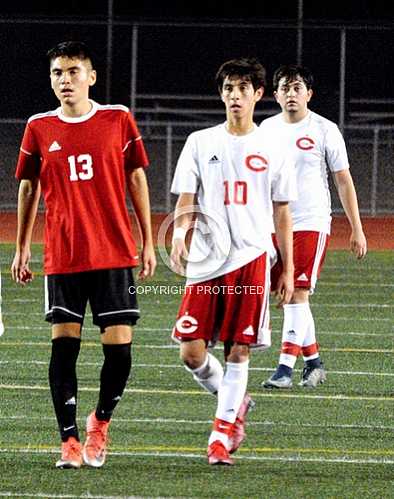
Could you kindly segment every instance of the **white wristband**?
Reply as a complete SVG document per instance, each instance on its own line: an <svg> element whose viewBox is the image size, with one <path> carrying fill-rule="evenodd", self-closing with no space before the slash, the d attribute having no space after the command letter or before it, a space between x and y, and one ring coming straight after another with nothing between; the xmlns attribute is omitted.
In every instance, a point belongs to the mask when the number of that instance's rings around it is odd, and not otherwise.
<svg viewBox="0 0 394 499"><path fill-rule="evenodd" d="M173 243L175 239L181 239L183 242L185 239L187 231L182 227L178 227L174 229L173 234L172 241Z"/></svg>

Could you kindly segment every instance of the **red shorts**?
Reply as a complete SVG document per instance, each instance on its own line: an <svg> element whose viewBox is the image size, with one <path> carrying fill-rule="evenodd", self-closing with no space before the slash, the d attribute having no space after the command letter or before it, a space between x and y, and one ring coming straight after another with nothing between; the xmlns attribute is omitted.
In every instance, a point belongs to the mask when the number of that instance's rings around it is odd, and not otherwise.
<svg viewBox="0 0 394 499"><path fill-rule="evenodd" d="M208 344L213 344L218 340L225 342L234 342L251 345L262 348L270 346L269 299L269 267L266 263L267 259L266 253L242 267L222 276L203 282L187 286L182 301L178 314L176 324L173 330L173 339L182 341L204 339Z"/></svg>
<svg viewBox="0 0 394 499"><path fill-rule="evenodd" d="M305 288L309 289L313 292L323 264L326 254L329 239L329 235L325 233L321 233L314 231L295 231L293 234L293 250L295 271L294 274L294 286L297 288ZM271 289L275 291L278 279L282 271L282 264L275 235L273 235L273 242L278 254L278 259L271 271Z"/></svg>

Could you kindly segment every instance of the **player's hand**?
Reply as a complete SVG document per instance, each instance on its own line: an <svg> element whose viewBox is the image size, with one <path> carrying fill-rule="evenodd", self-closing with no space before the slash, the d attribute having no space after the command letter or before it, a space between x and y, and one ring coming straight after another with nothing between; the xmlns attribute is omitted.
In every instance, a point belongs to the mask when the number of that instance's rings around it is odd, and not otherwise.
<svg viewBox="0 0 394 499"><path fill-rule="evenodd" d="M278 284L274 294L277 300L277 308L281 308L285 305L289 303L293 295L294 291L294 272L282 272L278 280Z"/></svg>
<svg viewBox="0 0 394 499"><path fill-rule="evenodd" d="M154 249L152 245L147 245L149 246L144 246L141 257L142 263L142 267L138 274L138 278L142 280L153 276L157 265L156 257Z"/></svg>
<svg viewBox="0 0 394 499"><path fill-rule="evenodd" d="M172 243L172 248L170 256L171 264L172 269L177 273L183 275L185 274L185 270L186 264L188 257L188 253L186 245L184 240L180 238L175 238Z"/></svg>
<svg viewBox="0 0 394 499"><path fill-rule="evenodd" d="M356 231L352 231L350 239L350 248L351 252L359 259L361 259L366 256L367 250L367 244L365 236L362 230L354 230Z"/></svg>
<svg viewBox="0 0 394 499"><path fill-rule="evenodd" d="M30 250L24 250L20 251L16 251L11 268L11 272L12 278L15 282L24 286L28 283L32 281L34 277L32 272L29 267L29 263L31 258Z"/></svg>

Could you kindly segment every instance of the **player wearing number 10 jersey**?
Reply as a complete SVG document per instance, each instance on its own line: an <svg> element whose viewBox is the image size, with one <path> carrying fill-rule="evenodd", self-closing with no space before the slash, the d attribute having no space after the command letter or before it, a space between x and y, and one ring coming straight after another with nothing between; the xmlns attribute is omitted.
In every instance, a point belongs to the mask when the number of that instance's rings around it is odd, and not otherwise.
<svg viewBox="0 0 394 499"><path fill-rule="evenodd" d="M269 331L268 308L269 280L269 254L271 243L272 207L282 256L286 261L278 288L282 304L287 302L293 291L291 220L287 202L296 198L294 168L283 159L279 148L266 141L260 129L253 122L254 107L264 93L265 69L256 59L236 59L224 63L217 72L216 81L221 98L226 108L226 123L190 134L180 156L172 186L172 192L179 195L175 215L175 225L171 257L176 270L182 271L182 259L187 260L186 272L189 286L183 298L174 329L174 335L181 343L181 356L186 368L200 385L217 396L218 402L213 428L208 444L208 464L232 464L231 453L236 451L244 437L244 420L251 398L246 394L250 344L269 344L266 338ZM216 358L207 351L207 345L217 338L225 344L226 372ZM191 226L193 231L189 255L185 245L185 234ZM197 219L192 220L197 211Z"/></svg>
<svg viewBox="0 0 394 499"><path fill-rule="evenodd" d="M85 44L78 42L62 42L48 52L51 86L60 103L58 110L33 116L28 121L22 143L16 173L20 182L18 204L18 231L15 257L11 268L14 281L24 284L33 279L29 268L31 237L41 191L44 199L46 211L44 272L46 320L52 323L52 351L49 369L49 384L62 442L62 455L56 466L60 468L79 468L83 462L94 467L102 466L105 460L108 429L112 414L123 393L131 368L131 350L132 328L140 315L134 295L128 292L134 282L131 268L139 263L126 205L126 188L130 194L142 234L142 269L139 274L141 278L153 275L156 264L151 232L149 195L144 169L148 163L141 136L129 111L123 106L102 106L89 99L89 89L97 81L91 55ZM87 420L87 437L83 448L80 442L76 419L77 393L76 363L80 347L82 325L88 300L92 311L94 324L100 327L104 356L98 404Z"/></svg>

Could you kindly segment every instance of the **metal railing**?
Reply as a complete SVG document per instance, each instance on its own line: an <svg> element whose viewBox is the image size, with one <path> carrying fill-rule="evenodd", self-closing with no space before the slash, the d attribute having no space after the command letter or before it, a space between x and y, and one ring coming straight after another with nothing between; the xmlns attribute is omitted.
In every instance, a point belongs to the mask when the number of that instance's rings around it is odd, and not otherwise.
<svg viewBox="0 0 394 499"><path fill-rule="evenodd" d="M361 213L372 215L394 213L394 168L393 164L394 152L394 126L380 125L365 125L360 124L345 126L345 135L352 173L358 194ZM137 119L150 159L151 166L147 170L150 187L153 210L157 212L169 212L173 208L175 199L170 193L170 187L177 160L188 134L196 130L213 125L224 120L212 121L206 117L200 121L200 114L196 119L179 121L158 119L154 114ZM15 210L17 202L17 181L13 177L25 120L14 120L0 120L0 153L2 158L2 172L0 184L0 210ZM334 187L332 193L333 213L340 213L342 209Z"/></svg>

